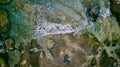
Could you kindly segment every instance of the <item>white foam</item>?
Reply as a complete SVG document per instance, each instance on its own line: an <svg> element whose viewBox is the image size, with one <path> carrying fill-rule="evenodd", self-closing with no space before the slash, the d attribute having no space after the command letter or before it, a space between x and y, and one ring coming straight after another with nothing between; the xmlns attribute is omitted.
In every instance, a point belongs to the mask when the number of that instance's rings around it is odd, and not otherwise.
<svg viewBox="0 0 120 67"><path fill-rule="evenodd" d="M108 7L109 8L102 7L100 10L99 16L105 18L111 15L110 8Z"/></svg>

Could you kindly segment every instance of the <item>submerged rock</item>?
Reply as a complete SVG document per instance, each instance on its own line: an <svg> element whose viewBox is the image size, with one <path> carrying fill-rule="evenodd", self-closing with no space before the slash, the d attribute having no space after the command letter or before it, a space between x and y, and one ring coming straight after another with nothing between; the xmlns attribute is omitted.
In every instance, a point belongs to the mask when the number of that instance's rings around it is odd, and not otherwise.
<svg viewBox="0 0 120 67"><path fill-rule="evenodd" d="M12 0L0 0L0 4L6 4L10 2Z"/></svg>
<svg viewBox="0 0 120 67"><path fill-rule="evenodd" d="M8 19L8 15L6 11L2 10L0 10L0 33L4 33L8 32L10 28L10 24Z"/></svg>

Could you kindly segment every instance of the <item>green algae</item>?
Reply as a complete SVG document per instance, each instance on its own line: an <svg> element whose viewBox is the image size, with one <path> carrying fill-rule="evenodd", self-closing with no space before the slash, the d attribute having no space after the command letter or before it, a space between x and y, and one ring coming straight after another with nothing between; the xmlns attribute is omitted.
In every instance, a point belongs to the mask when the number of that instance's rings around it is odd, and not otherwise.
<svg viewBox="0 0 120 67"><path fill-rule="evenodd" d="M5 63L4 59L0 58L0 65L4 64L2 65L4 65Z"/></svg>

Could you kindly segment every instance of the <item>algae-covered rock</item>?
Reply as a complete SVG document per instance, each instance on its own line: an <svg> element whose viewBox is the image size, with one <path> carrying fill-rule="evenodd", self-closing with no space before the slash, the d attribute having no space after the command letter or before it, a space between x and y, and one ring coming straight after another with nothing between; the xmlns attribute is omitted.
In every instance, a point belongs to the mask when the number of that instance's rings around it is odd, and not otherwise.
<svg viewBox="0 0 120 67"><path fill-rule="evenodd" d="M4 67L7 66L5 63L4 59L0 58L0 67Z"/></svg>
<svg viewBox="0 0 120 67"><path fill-rule="evenodd" d="M119 67L117 63L120 63L120 32L119 25L116 23L118 22L120 17L118 16L120 11L119 10L120 2L118 2L118 0L69 0L12 0L12 2L10 5L9 3L11 0L0 0L0 8L4 9L0 11L0 39L3 44L3 50L4 55L8 61L10 67L14 67L18 66L23 67L29 67L33 66L38 67L87 67ZM1 60L0 64L4 63L5 62L6 63L7 61L2 58L0 60ZM43 35L39 34L42 30ZM116 21L115 17L113 16L116 16L118 20ZM60 31L62 28L62 32ZM48 59L52 58L52 60ZM21 57L20 55L21 52Z"/></svg>
<svg viewBox="0 0 120 67"><path fill-rule="evenodd" d="M0 4L5 4L10 2L12 0L0 0Z"/></svg>
<svg viewBox="0 0 120 67"><path fill-rule="evenodd" d="M8 50L13 50L15 46L15 40L11 37L12 38L7 38L6 43L6 44Z"/></svg>
<svg viewBox="0 0 120 67"><path fill-rule="evenodd" d="M9 31L8 30L10 29L10 24L8 19L8 15L6 11L2 10L0 10L0 33L4 33Z"/></svg>
<svg viewBox="0 0 120 67"><path fill-rule="evenodd" d="M8 61L10 62L8 62L10 67L14 67L17 63L18 65L18 63L20 60L20 52L17 50L12 51L8 52L8 57L9 57Z"/></svg>
<svg viewBox="0 0 120 67"><path fill-rule="evenodd" d="M100 66L103 67L107 67L105 66L112 67L110 66L114 67L117 67L118 63L118 61L112 57L109 57L106 51L107 50L103 50L101 54L102 54L100 58Z"/></svg>

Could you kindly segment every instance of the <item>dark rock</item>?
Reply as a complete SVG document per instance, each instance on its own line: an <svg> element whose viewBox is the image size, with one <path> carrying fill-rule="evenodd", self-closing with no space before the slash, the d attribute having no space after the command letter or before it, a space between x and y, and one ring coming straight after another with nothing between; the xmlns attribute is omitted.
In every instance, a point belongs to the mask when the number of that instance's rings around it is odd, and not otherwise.
<svg viewBox="0 0 120 67"><path fill-rule="evenodd" d="M92 18L90 19L94 22L96 22L97 18L98 18L99 14L100 7L97 1L95 0L85 0L84 3L85 7L87 7L87 9L86 13L89 18Z"/></svg>
<svg viewBox="0 0 120 67"><path fill-rule="evenodd" d="M100 61L100 63L101 67L116 67L116 65L113 65L118 63L117 60L112 57L109 57L106 51L107 50L103 50L101 54Z"/></svg>
<svg viewBox="0 0 120 67"><path fill-rule="evenodd" d="M31 54L30 56L31 60L30 58L30 64L34 67L39 67L39 53L35 53L37 54Z"/></svg>
<svg viewBox="0 0 120 67"><path fill-rule="evenodd" d="M64 63L69 64L70 64L69 56L66 54L64 57Z"/></svg>
<svg viewBox="0 0 120 67"><path fill-rule="evenodd" d="M112 46L115 47L116 45L116 43L112 43Z"/></svg>
<svg viewBox="0 0 120 67"><path fill-rule="evenodd" d="M91 62L88 67L92 67L96 65L97 63L95 58L94 57L91 61Z"/></svg>
<svg viewBox="0 0 120 67"><path fill-rule="evenodd" d="M120 58L120 48L119 48L115 50L116 55Z"/></svg>
<svg viewBox="0 0 120 67"><path fill-rule="evenodd" d="M0 49L4 48L3 47L3 44L0 40Z"/></svg>
<svg viewBox="0 0 120 67"><path fill-rule="evenodd" d="M107 38L104 42L104 43L106 46L110 46L110 42Z"/></svg>
<svg viewBox="0 0 120 67"><path fill-rule="evenodd" d="M37 45L37 40L36 39L32 39L31 42L31 48L35 48L38 44Z"/></svg>
<svg viewBox="0 0 120 67"><path fill-rule="evenodd" d="M88 8L87 11L88 16L91 17L93 22L96 22L97 19L99 14L100 7L98 6L93 6L95 7Z"/></svg>
<svg viewBox="0 0 120 67"><path fill-rule="evenodd" d="M0 53L0 58L2 58L3 59L5 64L6 64L6 67L8 67L8 58L6 54L7 53ZM0 61L1 61L1 60L0 59Z"/></svg>
<svg viewBox="0 0 120 67"><path fill-rule="evenodd" d="M110 9L112 13L116 18L118 22L119 27L120 25L120 2L119 4L117 0L110 0Z"/></svg>
<svg viewBox="0 0 120 67"><path fill-rule="evenodd" d="M21 42L19 47L18 48L19 51L22 52L22 50L26 49L24 47L24 43Z"/></svg>
<svg viewBox="0 0 120 67"><path fill-rule="evenodd" d="M112 57L109 57L109 67L118 67L118 65L117 60Z"/></svg>
<svg viewBox="0 0 120 67"><path fill-rule="evenodd" d="M109 64L108 61L108 55L106 51L107 50L103 50L101 54L102 54L100 58L100 65L103 67L107 67L105 66Z"/></svg>
<svg viewBox="0 0 120 67"><path fill-rule="evenodd" d="M38 44L36 39L32 39L31 41L30 48L35 48L42 49L42 47Z"/></svg>

